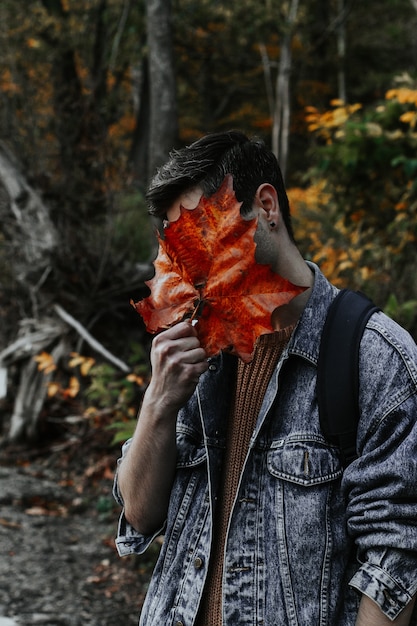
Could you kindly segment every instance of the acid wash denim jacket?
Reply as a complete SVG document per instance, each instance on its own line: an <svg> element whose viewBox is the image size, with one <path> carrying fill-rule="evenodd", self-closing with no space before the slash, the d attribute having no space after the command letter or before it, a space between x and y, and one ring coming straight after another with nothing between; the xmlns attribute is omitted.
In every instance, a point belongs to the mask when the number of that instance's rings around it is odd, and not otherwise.
<svg viewBox="0 0 417 626"><path fill-rule="evenodd" d="M328 306L338 292L311 263L316 278L309 301L271 379L254 430L231 514L225 552L223 582L223 626L354 626L362 592L371 598L391 620L395 619L417 591L417 348L410 336L382 313L375 313L367 324L360 348L360 421L357 440L358 458L343 471L338 449L328 444L320 431L316 392L316 369L320 338ZM212 514L216 504L227 419L234 382L234 357L223 354L211 360L208 371L201 377L196 393L179 413L177 424L178 468L165 525L152 536L139 535L121 514L116 544L120 555L142 554L158 534L166 535L141 614L141 626L193 626L204 587L212 535ZM115 477L115 498L123 505Z"/></svg>

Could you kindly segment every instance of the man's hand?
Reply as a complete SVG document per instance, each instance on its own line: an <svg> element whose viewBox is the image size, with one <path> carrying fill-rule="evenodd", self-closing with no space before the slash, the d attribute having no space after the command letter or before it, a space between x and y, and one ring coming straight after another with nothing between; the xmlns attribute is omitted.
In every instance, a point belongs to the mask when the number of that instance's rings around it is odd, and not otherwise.
<svg viewBox="0 0 417 626"><path fill-rule="evenodd" d="M195 328L189 320L179 323L167 330L162 332L154 338L151 353L152 376L150 384L146 393L147 399L152 398L153 402L158 401L161 408L165 407L177 411L185 404L194 391L200 376L208 367L205 351L200 345L196 328Z"/></svg>

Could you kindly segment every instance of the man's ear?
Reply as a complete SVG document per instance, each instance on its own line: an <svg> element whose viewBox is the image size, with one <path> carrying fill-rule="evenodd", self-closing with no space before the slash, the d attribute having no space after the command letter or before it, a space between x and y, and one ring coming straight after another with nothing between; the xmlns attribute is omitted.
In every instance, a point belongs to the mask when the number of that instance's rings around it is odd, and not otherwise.
<svg viewBox="0 0 417 626"><path fill-rule="evenodd" d="M255 200L259 208L262 208L265 212L267 220L277 224L280 217L280 210L277 192L274 186L268 183L263 183L258 188L255 195Z"/></svg>

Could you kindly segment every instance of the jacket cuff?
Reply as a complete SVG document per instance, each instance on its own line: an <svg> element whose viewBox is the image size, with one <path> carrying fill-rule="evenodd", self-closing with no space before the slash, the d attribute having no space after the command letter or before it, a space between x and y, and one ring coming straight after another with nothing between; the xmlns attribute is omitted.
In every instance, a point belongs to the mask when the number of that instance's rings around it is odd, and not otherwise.
<svg viewBox="0 0 417 626"><path fill-rule="evenodd" d="M403 586L379 566L367 562L363 564L353 577L349 584L354 588L374 601L380 608L383 613L391 620L396 619L400 613L412 599L412 596L405 590Z"/></svg>
<svg viewBox="0 0 417 626"><path fill-rule="evenodd" d="M119 556L126 556L132 554L142 555L155 539L157 537L163 534L165 530L165 525L151 535L144 535L137 532L129 523L126 519L123 510L119 519L117 536L115 542Z"/></svg>
<svg viewBox="0 0 417 626"><path fill-rule="evenodd" d="M122 449L122 456L117 460L117 464L113 482L112 494L117 503L122 507L124 507L123 499L119 488L118 481L118 470L121 463L131 443L132 439L130 438L123 444Z"/></svg>

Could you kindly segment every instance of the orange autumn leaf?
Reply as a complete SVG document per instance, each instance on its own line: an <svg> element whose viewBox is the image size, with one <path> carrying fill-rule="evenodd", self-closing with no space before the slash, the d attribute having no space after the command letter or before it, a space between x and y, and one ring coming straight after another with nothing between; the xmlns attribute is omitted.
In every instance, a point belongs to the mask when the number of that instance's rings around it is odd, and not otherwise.
<svg viewBox="0 0 417 626"><path fill-rule="evenodd" d="M80 384L78 380L75 376L72 376L69 381L68 387L66 389L62 390L62 394L64 398L74 398L78 395L80 388Z"/></svg>
<svg viewBox="0 0 417 626"><path fill-rule="evenodd" d="M143 385L145 381L143 377L144 376L139 376L133 373L126 376L126 380L130 382L134 383L139 386L141 386Z"/></svg>
<svg viewBox="0 0 417 626"><path fill-rule="evenodd" d="M90 370L95 364L95 359L91 357L85 357L75 352L70 353L71 358L68 365L73 368L80 366L80 371L83 377L89 375Z"/></svg>
<svg viewBox="0 0 417 626"><path fill-rule="evenodd" d="M48 397L53 397L57 395L61 390L61 387L59 383L53 382L49 382L51 383L48 383L47 393Z"/></svg>
<svg viewBox="0 0 417 626"><path fill-rule="evenodd" d="M54 357L49 353L43 351L43 352L35 356L34 359L37 363L38 370L43 372L44 374L48 374L56 370L56 365L54 361Z"/></svg>
<svg viewBox="0 0 417 626"><path fill-rule="evenodd" d="M256 339L259 335L272 332L271 315L276 308L287 303L305 289L294 285L272 271L270 267L256 262L254 236L257 226L258 218L244 220L240 213L240 207L233 190L231 176L227 176L219 190L209 198L203 196L195 209L189 210L182 207L179 219L170 223L165 230L164 240L158 234L159 246L158 255L154 263L156 276L147 283L152 295L133 305L143 318L149 332L154 333L167 328L187 317L197 317L199 338L209 357L223 349L241 357L246 362L250 361Z"/></svg>

